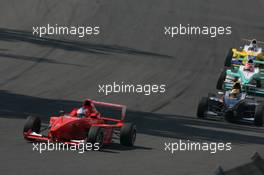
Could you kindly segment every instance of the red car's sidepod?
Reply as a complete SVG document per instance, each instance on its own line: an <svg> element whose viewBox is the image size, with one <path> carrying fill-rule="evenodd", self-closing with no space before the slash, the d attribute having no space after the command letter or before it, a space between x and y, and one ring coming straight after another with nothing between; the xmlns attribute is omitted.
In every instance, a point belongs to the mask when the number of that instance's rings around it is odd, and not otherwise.
<svg viewBox="0 0 264 175"><path fill-rule="evenodd" d="M48 134L50 138L56 138L57 141L72 140L82 140L86 138L87 136L87 132L92 125L97 124L102 124L105 122L104 121L99 119L83 118L79 118L68 116L61 116L59 117L51 117L50 120L50 125L51 127Z"/></svg>

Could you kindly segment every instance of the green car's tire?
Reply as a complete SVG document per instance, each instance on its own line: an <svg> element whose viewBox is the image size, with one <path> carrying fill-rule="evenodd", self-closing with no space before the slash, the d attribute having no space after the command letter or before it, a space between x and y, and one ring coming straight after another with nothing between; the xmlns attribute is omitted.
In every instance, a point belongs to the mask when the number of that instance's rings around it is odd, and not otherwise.
<svg viewBox="0 0 264 175"><path fill-rule="evenodd" d="M223 90L223 85L226 78L226 69L223 69L218 79L216 87L218 90Z"/></svg>
<svg viewBox="0 0 264 175"><path fill-rule="evenodd" d="M262 87L261 80L256 80L256 86L257 88L261 88Z"/></svg>
<svg viewBox="0 0 264 175"><path fill-rule="evenodd" d="M232 63L231 64L233 56L233 52L232 48L230 48L227 54L224 65L227 67L231 67Z"/></svg>

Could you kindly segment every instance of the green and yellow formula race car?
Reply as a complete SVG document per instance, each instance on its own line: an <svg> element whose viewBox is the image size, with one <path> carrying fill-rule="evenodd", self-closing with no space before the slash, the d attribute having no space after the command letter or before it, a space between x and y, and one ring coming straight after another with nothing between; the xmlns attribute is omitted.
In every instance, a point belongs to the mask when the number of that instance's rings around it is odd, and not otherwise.
<svg viewBox="0 0 264 175"><path fill-rule="evenodd" d="M255 39L251 40L245 39L242 40L245 41L249 42L249 44L245 44L241 49L232 48L229 50L225 60L225 66L228 67L244 65L248 62L247 61L251 59L257 62L260 61L264 61L263 48L258 46L261 44L264 44L264 42L258 41Z"/></svg>

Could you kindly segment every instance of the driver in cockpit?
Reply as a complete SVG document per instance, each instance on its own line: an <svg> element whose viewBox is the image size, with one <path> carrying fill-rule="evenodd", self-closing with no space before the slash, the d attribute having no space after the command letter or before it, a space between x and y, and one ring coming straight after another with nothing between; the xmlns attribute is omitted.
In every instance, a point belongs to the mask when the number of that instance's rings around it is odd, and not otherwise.
<svg viewBox="0 0 264 175"><path fill-rule="evenodd" d="M229 96L231 97L229 98L238 98L240 93L241 93L241 84L239 82L235 82L233 86Z"/></svg>
<svg viewBox="0 0 264 175"><path fill-rule="evenodd" d="M254 63L252 59L248 60L244 68L244 70L252 72L254 72Z"/></svg>
<svg viewBox="0 0 264 175"><path fill-rule="evenodd" d="M256 39L253 39L250 44L248 50L256 52L258 50L257 41Z"/></svg>

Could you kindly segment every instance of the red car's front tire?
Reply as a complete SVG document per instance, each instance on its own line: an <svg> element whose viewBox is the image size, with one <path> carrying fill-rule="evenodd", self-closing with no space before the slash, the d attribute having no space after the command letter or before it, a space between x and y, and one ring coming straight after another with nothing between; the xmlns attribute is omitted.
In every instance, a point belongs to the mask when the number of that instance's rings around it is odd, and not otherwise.
<svg viewBox="0 0 264 175"><path fill-rule="evenodd" d="M28 116L26 122L24 126L23 132L28 132L30 130L33 132L39 133L40 132L41 124L41 120L37 117L32 116Z"/></svg>
<svg viewBox="0 0 264 175"><path fill-rule="evenodd" d="M87 142L91 143L95 148L95 144L97 145L98 149L101 149L103 145L104 137L104 133L102 128L98 126L91 126L88 133L87 138Z"/></svg>

